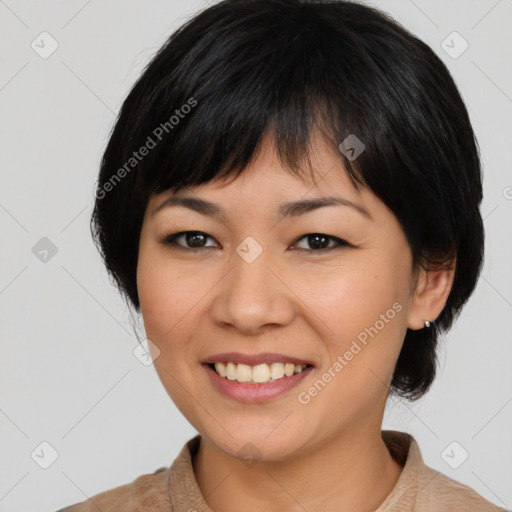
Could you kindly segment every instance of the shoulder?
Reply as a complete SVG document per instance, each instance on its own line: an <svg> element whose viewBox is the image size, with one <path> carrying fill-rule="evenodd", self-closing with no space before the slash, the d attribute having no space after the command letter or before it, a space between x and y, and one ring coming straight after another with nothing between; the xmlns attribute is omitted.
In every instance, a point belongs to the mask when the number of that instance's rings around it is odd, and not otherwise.
<svg viewBox="0 0 512 512"><path fill-rule="evenodd" d="M470 487L455 480L425 465L420 472L419 487L417 495L417 503L418 511L435 511L437 512L459 510L470 510L473 512L506 512L506 510L488 501Z"/></svg>
<svg viewBox="0 0 512 512"><path fill-rule="evenodd" d="M100 493L84 501L59 510L58 512L96 512L100 510L103 512L112 512L121 510L127 512L144 509L153 512L168 512L172 511L168 498L167 490L168 468L162 467L150 474L144 474L138 477L132 482Z"/></svg>
<svg viewBox="0 0 512 512"><path fill-rule="evenodd" d="M461 483L434 469L424 463L419 447L414 437L407 433L395 431L382 431L382 437L391 454L403 467L402 473L395 487L377 512L390 512L396 510L398 505L403 512L449 512L461 510L467 510L473 512L508 512L505 510L490 502L468 486Z"/></svg>
<svg viewBox="0 0 512 512"><path fill-rule="evenodd" d="M58 512L138 512L142 510L149 512L173 512L179 505L185 495L188 502L201 501L202 496L195 480L192 462L192 455L196 452L200 442L200 434L196 436L185 443L180 452L169 468L161 467L151 474L144 474L138 477L132 482L98 494L82 502L57 511Z"/></svg>

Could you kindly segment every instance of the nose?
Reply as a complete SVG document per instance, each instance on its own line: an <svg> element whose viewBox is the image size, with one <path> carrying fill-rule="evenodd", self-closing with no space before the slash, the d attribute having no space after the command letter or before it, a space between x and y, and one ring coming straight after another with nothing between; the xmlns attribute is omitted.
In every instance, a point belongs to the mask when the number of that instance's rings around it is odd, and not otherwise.
<svg viewBox="0 0 512 512"><path fill-rule="evenodd" d="M278 271L277 265L272 262L264 250L263 253L253 261L247 260L235 253L231 269L219 284L212 308L212 320L221 327L235 329L239 332L248 335L256 335L270 328L282 327L291 323L297 310L293 292Z"/></svg>

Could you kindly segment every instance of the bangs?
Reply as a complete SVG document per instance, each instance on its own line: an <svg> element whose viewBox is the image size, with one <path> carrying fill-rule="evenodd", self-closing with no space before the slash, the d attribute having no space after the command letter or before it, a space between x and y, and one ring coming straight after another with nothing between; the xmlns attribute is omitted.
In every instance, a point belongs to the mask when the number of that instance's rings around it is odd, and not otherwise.
<svg viewBox="0 0 512 512"><path fill-rule="evenodd" d="M252 29L247 31L248 19L238 26L237 19L223 19L216 38L206 30L197 36L200 41L184 55L162 53L161 67L170 70L164 81L149 85L144 95L145 108L150 115L137 115L142 122L133 134L133 147L138 147L150 134L157 144L137 169L137 187L151 194L200 184L213 180L241 174L258 152L264 139L269 136L274 142L277 154L284 168L295 174L312 168L311 159L313 134L319 132L339 156L355 186L365 182L360 171L370 154L382 161L373 148L383 148L382 139L388 133L378 113L384 110L390 112L388 91L382 89L382 75L368 51L355 41L355 37L347 28L344 39L339 37L340 25L330 32L322 21L309 16L306 4L297 9L296 16L273 17L269 21L256 11L247 15L253 18ZM350 136L364 143L365 151L355 161L337 148ZM179 45L179 34L175 37L174 45ZM193 104L179 115L180 109ZM219 43L219 30L223 37Z"/></svg>

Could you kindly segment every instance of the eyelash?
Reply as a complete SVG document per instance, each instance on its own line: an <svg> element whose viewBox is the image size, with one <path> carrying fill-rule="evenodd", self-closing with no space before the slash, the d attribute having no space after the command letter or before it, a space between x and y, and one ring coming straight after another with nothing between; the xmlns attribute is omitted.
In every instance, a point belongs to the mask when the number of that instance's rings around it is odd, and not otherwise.
<svg viewBox="0 0 512 512"><path fill-rule="evenodd" d="M167 236L161 241L165 245L171 246L179 250L184 250L190 252L195 252L210 248L214 246L198 247L187 247L179 244L175 241L182 236L189 234L204 235L208 238L214 239L211 236L204 232L198 231L181 231ZM300 248L297 250L318 253L324 253L338 248L347 247L352 247L352 245L346 241L338 237L314 232L316 233L309 233L301 236L293 242L294 245L310 236L318 236L335 241L337 245L321 249L306 249Z"/></svg>

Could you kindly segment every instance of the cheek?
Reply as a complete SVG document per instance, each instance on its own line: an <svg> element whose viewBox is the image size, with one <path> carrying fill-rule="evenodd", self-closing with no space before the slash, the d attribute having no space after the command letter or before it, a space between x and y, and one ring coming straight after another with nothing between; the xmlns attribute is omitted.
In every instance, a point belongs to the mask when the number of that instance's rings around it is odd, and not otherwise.
<svg viewBox="0 0 512 512"><path fill-rule="evenodd" d="M390 379L400 351L405 333L409 269L406 256L398 260L396 254L390 254L384 258L381 251L378 258L373 259L369 257L342 268L330 269L329 274L322 275L317 272L314 279L308 279L301 293L308 291L306 303L325 326L323 339L328 352L327 368L337 376L331 390L343 386L344 394L338 394L333 400L343 400L347 389L359 394L364 389L374 388L375 393L381 393L382 383ZM341 364L331 368L337 360Z"/></svg>
<svg viewBox="0 0 512 512"><path fill-rule="evenodd" d="M147 250L141 247L137 269L137 285L141 311L147 336L158 346L161 351L170 349L168 340L186 324L187 314L191 309L194 302L194 288L173 268L153 251Z"/></svg>
<svg viewBox="0 0 512 512"><path fill-rule="evenodd" d="M139 255L137 278L140 306L147 337L159 348L160 355L155 362L155 367L160 374L164 369L175 375L180 375L182 379L188 379L187 368L198 363L198 348L207 341L199 339L197 334L201 319L208 318L208 300L219 278L211 270L211 266L203 265L202 271L197 264L194 266L170 260L164 252L142 248Z"/></svg>
<svg viewBox="0 0 512 512"><path fill-rule="evenodd" d="M163 386L174 403L186 418L192 418L196 416L194 401L190 399L191 390L195 389L195 383L190 370L197 363L197 347L191 342L191 338L197 327L197 315L201 306L200 292L194 284L192 278L188 279L168 262L164 262L154 253L141 251L137 271L138 288L140 304L146 335L154 345L152 352L154 367ZM205 287L201 289L203 296ZM198 394L192 391L193 395Z"/></svg>
<svg viewBox="0 0 512 512"><path fill-rule="evenodd" d="M356 261L332 268L312 269L302 274L300 280L296 278L294 288L299 296L304 298L304 303L325 325L337 339L345 339L349 336L354 336L379 320L381 314L385 314L395 302L403 303L407 287L407 265L400 266L388 261L383 261L381 255L380 259L365 258L365 261Z"/></svg>
<svg viewBox="0 0 512 512"><path fill-rule="evenodd" d="M306 409L311 416L320 417L335 430L342 423L347 425L358 422L362 416L368 415L382 404L387 395L387 391L402 344L404 333L403 329L405 309L394 285L391 272L388 276L369 271L360 273L353 268L353 272L331 279L328 293L317 288L311 298L319 308L314 313L328 324L329 331L324 330L323 340L328 353L311 387L301 389L300 404L309 401Z"/></svg>

